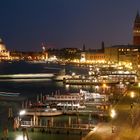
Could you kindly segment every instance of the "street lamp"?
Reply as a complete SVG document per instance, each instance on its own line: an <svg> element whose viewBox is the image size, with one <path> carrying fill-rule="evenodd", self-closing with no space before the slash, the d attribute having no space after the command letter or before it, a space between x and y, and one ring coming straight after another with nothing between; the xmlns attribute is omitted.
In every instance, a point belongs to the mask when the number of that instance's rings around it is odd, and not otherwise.
<svg viewBox="0 0 140 140"><path fill-rule="evenodd" d="M135 97L135 92L131 91L130 93L130 97L133 98Z"/></svg>
<svg viewBox="0 0 140 140"><path fill-rule="evenodd" d="M106 83L103 83L102 88L103 86L103 92L106 93L107 85Z"/></svg>
<svg viewBox="0 0 140 140"><path fill-rule="evenodd" d="M74 71L72 74L72 76L75 76L76 75Z"/></svg>
<svg viewBox="0 0 140 140"><path fill-rule="evenodd" d="M111 118L115 119L114 118L116 117L116 113L115 109L111 109L110 114Z"/></svg>
<svg viewBox="0 0 140 140"><path fill-rule="evenodd" d="M111 109L110 114L110 116L113 120L116 116L116 112L115 109ZM115 129L114 125L113 127L113 122L112 125L112 133L114 133Z"/></svg>
<svg viewBox="0 0 140 140"><path fill-rule="evenodd" d="M18 124L21 125L22 117L23 116L26 114L26 110L21 110L19 113ZM15 119L15 121L16 126L17 124Z"/></svg>
<svg viewBox="0 0 140 140"><path fill-rule="evenodd" d="M132 103L130 104L130 108L133 109L133 107L134 103L133 105L134 100L133 100L135 96L135 92L131 91L130 94L131 99L132 97Z"/></svg>
<svg viewBox="0 0 140 140"><path fill-rule="evenodd" d="M25 110L21 110L19 113L20 117L21 116L25 115L26 111Z"/></svg>
<svg viewBox="0 0 140 140"><path fill-rule="evenodd" d="M103 88L107 88L107 87L106 83L103 83Z"/></svg>

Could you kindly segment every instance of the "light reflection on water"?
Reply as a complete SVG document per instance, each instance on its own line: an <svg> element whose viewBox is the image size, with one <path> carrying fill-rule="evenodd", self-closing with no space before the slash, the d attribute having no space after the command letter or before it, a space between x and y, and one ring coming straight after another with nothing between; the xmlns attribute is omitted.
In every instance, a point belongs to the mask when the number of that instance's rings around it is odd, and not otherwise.
<svg viewBox="0 0 140 140"><path fill-rule="evenodd" d="M55 93L57 91L59 91L60 94L64 94L68 92L78 92L81 90L79 89L88 90L92 92L96 91L95 90L95 86L88 86L72 85L67 86L61 82L57 82L50 80L44 79L38 80L40 79L10 79L12 80L0 81L0 91L7 92L16 92L21 93L22 96L29 97L38 96L36 95L41 94L45 95Z"/></svg>
<svg viewBox="0 0 140 140"><path fill-rule="evenodd" d="M38 132L29 132L29 136L30 140L81 140L83 136L81 136L77 134L73 135L69 134L71 135L63 134L49 134ZM22 132L18 132L14 133L14 132L10 134L11 136L9 137L13 139L11 140L23 140L23 136Z"/></svg>
<svg viewBox="0 0 140 140"><path fill-rule="evenodd" d="M51 81L51 79L39 79L41 78L33 79L25 79L19 78L21 79L0 79L0 82L11 82L9 81L14 82L38 82L47 81Z"/></svg>
<svg viewBox="0 0 140 140"><path fill-rule="evenodd" d="M0 78L36 78L40 77L44 78L47 77L51 77L55 75L52 73L32 73L34 74L31 73L29 74L10 74L4 75L6 74L0 75Z"/></svg>
<svg viewBox="0 0 140 140"><path fill-rule="evenodd" d="M66 69L65 70L67 74L72 72L81 73L87 73L88 68L83 68L71 65L61 66L63 65L55 64L44 64L46 63L40 64L31 64L24 62L19 62L21 63L15 62L17 63L0 63L0 91L9 92L18 92L22 95L26 97L32 97L42 93L43 95L48 94L50 94L55 91L58 90L63 94L66 92L79 92L80 89L83 88L85 89L85 87L77 86L71 86L68 88L65 87L62 82L58 82L52 81L47 77L50 77L64 69ZM86 89L88 89L87 86Z"/></svg>

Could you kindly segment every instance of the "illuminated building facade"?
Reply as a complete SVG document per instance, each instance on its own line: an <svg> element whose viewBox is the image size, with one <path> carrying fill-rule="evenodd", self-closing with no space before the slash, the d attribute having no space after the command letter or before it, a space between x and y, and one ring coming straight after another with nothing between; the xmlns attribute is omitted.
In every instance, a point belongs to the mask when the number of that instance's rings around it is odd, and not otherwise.
<svg viewBox="0 0 140 140"><path fill-rule="evenodd" d="M105 61L109 63L118 63L119 59L118 58L118 50L119 46L114 46L110 47L107 47L104 49Z"/></svg>
<svg viewBox="0 0 140 140"><path fill-rule="evenodd" d="M102 41L101 45L101 49L92 49L86 50L85 45L84 43L83 45L83 49L81 53L81 57L80 62L85 63L104 63L105 61L104 46L104 42Z"/></svg>
<svg viewBox="0 0 140 140"><path fill-rule="evenodd" d="M140 64L140 48L138 46L130 45L116 45L114 46L105 48L105 61L108 63L117 63L125 65L128 64L132 66L133 66L133 68L137 69Z"/></svg>
<svg viewBox="0 0 140 140"><path fill-rule="evenodd" d="M63 48L61 49L60 50L58 56L58 58L65 60L71 61L75 59L79 59L80 54L80 50L77 48Z"/></svg>
<svg viewBox="0 0 140 140"><path fill-rule="evenodd" d="M118 52L119 50L119 63L124 64L128 64L132 65L134 69L137 69L139 67L140 63L140 48L136 46L131 45L121 48L119 48Z"/></svg>
<svg viewBox="0 0 140 140"><path fill-rule="evenodd" d="M89 50L91 51L86 51L81 53L81 62L97 63L103 63L105 60L105 56L103 51L101 50L95 50L97 51L93 50L94 51Z"/></svg>
<svg viewBox="0 0 140 140"><path fill-rule="evenodd" d="M35 61L41 61L39 60L43 61L46 61L48 58L48 54L45 50L45 52L10 52L11 60L20 60Z"/></svg>

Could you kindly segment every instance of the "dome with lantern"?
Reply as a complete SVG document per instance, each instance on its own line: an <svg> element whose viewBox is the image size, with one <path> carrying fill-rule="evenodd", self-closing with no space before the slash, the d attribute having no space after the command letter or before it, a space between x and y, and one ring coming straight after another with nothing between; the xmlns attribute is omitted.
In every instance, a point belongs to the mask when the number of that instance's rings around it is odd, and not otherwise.
<svg viewBox="0 0 140 140"><path fill-rule="evenodd" d="M3 52L7 50L4 43L3 42L1 38L0 39L0 52Z"/></svg>

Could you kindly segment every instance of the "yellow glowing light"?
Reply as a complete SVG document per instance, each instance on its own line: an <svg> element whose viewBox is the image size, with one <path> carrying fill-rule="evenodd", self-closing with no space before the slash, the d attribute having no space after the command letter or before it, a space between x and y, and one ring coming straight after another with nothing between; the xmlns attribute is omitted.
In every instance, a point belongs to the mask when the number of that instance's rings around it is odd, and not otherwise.
<svg viewBox="0 0 140 140"><path fill-rule="evenodd" d="M70 85L69 86L67 83L66 88L69 88Z"/></svg>
<svg viewBox="0 0 140 140"><path fill-rule="evenodd" d="M130 97L133 98L135 97L135 93L133 91L130 93Z"/></svg>
<svg viewBox="0 0 140 140"><path fill-rule="evenodd" d="M26 111L25 110L21 110L19 114L19 115L23 116L21 115L25 115Z"/></svg>
<svg viewBox="0 0 140 140"><path fill-rule="evenodd" d="M112 108L110 114L111 118L115 118L116 116L116 111L113 109Z"/></svg>
<svg viewBox="0 0 140 140"><path fill-rule="evenodd" d="M75 76L75 73L73 71L72 76Z"/></svg>
<svg viewBox="0 0 140 140"><path fill-rule="evenodd" d="M104 83L103 86L105 88L108 86Z"/></svg>
<svg viewBox="0 0 140 140"><path fill-rule="evenodd" d="M89 75L91 75L92 74L89 70Z"/></svg>
<svg viewBox="0 0 140 140"><path fill-rule="evenodd" d="M138 84L138 87L140 87L140 81Z"/></svg>
<svg viewBox="0 0 140 140"><path fill-rule="evenodd" d="M23 135L18 135L16 138L16 140L27 140L27 137L24 137L23 139Z"/></svg>

